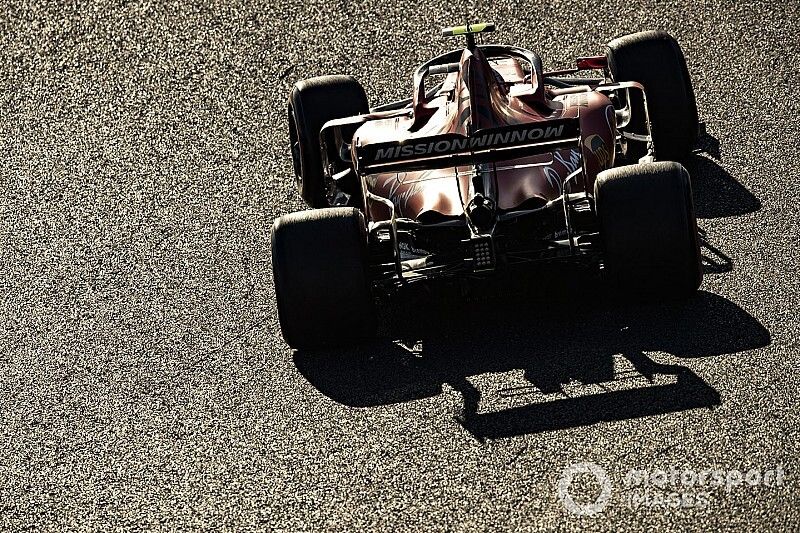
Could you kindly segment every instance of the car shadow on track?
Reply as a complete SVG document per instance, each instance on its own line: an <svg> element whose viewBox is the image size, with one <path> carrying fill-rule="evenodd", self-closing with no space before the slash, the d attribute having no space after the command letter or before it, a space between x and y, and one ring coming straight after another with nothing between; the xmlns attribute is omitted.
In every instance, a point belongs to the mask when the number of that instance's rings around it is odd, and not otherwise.
<svg viewBox="0 0 800 533"><path fill-rule="evenodd" d="M696 215L700 219L708 219L742 215L758 211L761 206L760 200L748 190L719 164L723 160L718 139L704 131L698 139L696 151L684 163L692 178L692 184Z"/></svg>
<svg viewBox="0 0 800 533"><path fill-rule="evenodd" d="M683 358L721 356L769 345L770 333L746 311L720 296L702 291L688 302L659 305L624 305L606 301L600 292L584 287L552 294L532 296L516 295L472 301L444 301L418 294L391 308L386 340L349 349L320 352L295 352L295 366L317 389L337 402L352 406L367 407L427 398L441 394L447 386L461 395L461 404L454 418L479 440L561 429L595 423L602 420L621 420L718 405L721 401L718 391L684 365L658 363L645 352L659 351ZM510 373L517 376L516 385L475 385L476 376ZM500 405L499 410L481 408L483 404Z"/></svg>
<svg viewBox="0 0 800 533"><path fill-rule="evenodd" d="M732 259L710 241L705 230L699 227L699 241L704 274L719 274L729 272L734 269Z"/></svg>

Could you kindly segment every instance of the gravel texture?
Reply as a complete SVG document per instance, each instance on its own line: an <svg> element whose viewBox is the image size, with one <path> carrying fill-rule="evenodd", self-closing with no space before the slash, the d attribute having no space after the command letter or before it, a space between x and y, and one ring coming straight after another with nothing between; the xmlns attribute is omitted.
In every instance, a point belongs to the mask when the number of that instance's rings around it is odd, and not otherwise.
<svg viewBox="0 0 800 533"><path fill-rule="evenodd" d="M796 2L557 1L470 2L393 1L65 2L4 0L0 13L0 528L12 530L208 529L361 530L718 529L796 530L800 528L798 376L798 179L800 9ZM572 291L552 298L451 302L426 314L423 327L387 318L386 341L341 353L294 354L279 337L267 240L273 218L303 206L292 186L284 113L286 98L294 81L319 74L350 73L362 81L374 105L410 94L412 67L450 46L436 31L468 17L499 24L491 39L540 50L546 67L569 65L573 56L599 53L610 38L642 29L666 29L680 41L687 58L706 132L690 163L700 226L706 233L707 275L698 298L684 304L624 307ZM657 498L677 489L651 489L651 505L634 508L625 476L630 469L674 468L685 471L783 468L781 486L708 487L705 506L662 506ZM606 509L591 518L570 515L557 496L557 482L567 464L589 461L606 469L612 488ZM590 474L577 474L569 490L579 504L593 501L601 486ZM677 492L702 493L696 486L679 486Z"/></svg>

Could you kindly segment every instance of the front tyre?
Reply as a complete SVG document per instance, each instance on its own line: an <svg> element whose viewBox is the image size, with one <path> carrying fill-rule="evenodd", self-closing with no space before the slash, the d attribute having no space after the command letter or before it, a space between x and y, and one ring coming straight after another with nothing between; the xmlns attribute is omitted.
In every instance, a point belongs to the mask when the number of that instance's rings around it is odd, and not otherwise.
<svg viewBox="0 0 800 533"><path fill-rule="evenodd" d="M309 206L316 208L329 206L322 164L320 141L320 132L325 123L331 120L349 117L370 112L365 92L361 85L351 76L334 75L318 77L300 81L294 86L290 96L288 109L289 133L296 185L300 194Z"/></svg>
<svg viewBox="0 0 800 533"><path fill-rule="evenodd" d="M368 285L367 266L367 242L365 222L361 212L353 208L329 208L291 213L277 219L272 228L272 265L279 319L283 337L291 347L299 349L316 349L355 343L374 335L376 327L375 308Z"/></svg>
<svg viewBox="0 0 800 533"><path fill-rule="evenodd" d="M664 31L644 31L615 39L607 44L608 66L614 81L636 81L644 86L651 125L656 158L660 160L682 161L689 156L696 142L698 133L698 115L694 93L684 56L678 43ZM646 134L644 106L640 91L630 90L630 97L632 110L629 131L639 134ZM634 162L647 153L643 142L628 142L626 154L629 161Z"/></svg>
<svg viewBox="0 0 800 533"><path fill-rule="evenodd" d="M683 166L674 162L657 162L619 167L599 173L595 186L595 197L604 248L604 273L607 280L620 293L626 296L661 299L688 298L696 292L702 280L702 266L689 175Z"/></svg>

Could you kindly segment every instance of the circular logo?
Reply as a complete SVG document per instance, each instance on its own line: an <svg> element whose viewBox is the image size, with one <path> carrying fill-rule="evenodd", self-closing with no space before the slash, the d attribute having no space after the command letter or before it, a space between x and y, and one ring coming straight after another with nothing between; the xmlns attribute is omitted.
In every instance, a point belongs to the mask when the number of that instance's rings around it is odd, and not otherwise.
<svg viewBox="0 0 800 533"><path fill-rule="evenodd" d="M612 487L610 479L604 469L595 463L589 462L569 464L562 472L557 484L557 495L566 509L571 513L580 516L591 516L600 512L606 507L611 496ZM569 492L573 479L578 474L592 474L600 485L602 489L594 502L583 504L578 504Z"/></svg>

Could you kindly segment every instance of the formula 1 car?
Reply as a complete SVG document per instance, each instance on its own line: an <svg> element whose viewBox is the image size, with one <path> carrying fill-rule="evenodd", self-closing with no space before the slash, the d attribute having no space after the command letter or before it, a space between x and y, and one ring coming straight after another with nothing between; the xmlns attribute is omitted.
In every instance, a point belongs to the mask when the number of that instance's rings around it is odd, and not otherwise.
<svg viewBox="0 0 800 533"><path fill-rule="evenodd" d="M599 270L616 292L658 298L690 297L701 284L702 270L689 174L679 162L690 154L698 134L697 108L685 60L678 43L665 32L647 31L611 40L604 55L578 58L574 68L545 73L536 52L512 46L475 43L495 25L482 23L444 29L444 35L464 35L467 47L432 58L414 71L411 98L371 108L361 85L350 76L323 76L296 83L288 103L289 134L296 185L311 209L282 216L272 225L272 264L279 318L284 339L294 348L309 349L351 343L374 335L376 324L375 301L412 283L448 278L474 279L557 261L578 262Z"/></svg>

